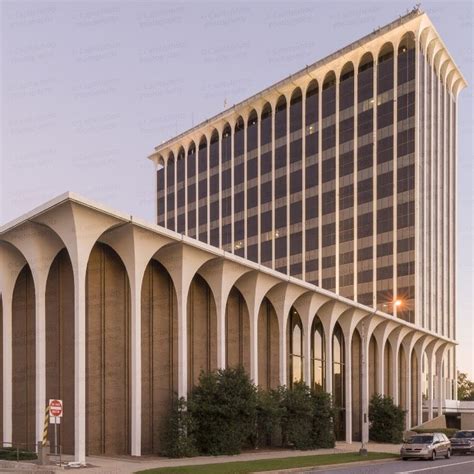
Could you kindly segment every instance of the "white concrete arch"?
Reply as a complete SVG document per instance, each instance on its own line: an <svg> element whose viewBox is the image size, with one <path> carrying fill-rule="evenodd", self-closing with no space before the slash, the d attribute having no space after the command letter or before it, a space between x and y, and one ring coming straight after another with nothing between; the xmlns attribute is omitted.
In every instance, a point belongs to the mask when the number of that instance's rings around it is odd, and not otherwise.
<svg viewBox="0 0 474 474"><path fill-rule="evenodd" d="M436 38L436 35L431 26L428 26L421 30L420 36L420 40L424 55L427 56L429 55L427 53L429 44Z"/></svg>
<svg viewBox="0 0 474 474"><path fill-rule="evenodd" d="M415 45L416 47L416 31L410 28L409 29L405 29L404 32L400 32L394 44L394 52L397 52L397 55L400 47L403 41L404 41L408 38L410 42L412 42L414 47Z"/></svg>
<svg viewBox="0 0 474 474"><path fill-rule="evenodd" d="M462 77L459 76L455 81L452 87L452 91L457 101L457 98L462 89L464 89L466 86L465 82Z"/></svg>
<svg viewBox="0 0 474 474"><path fill-rule="evenodd" d="M433 57L433 62L436 74L440 79L441 77L440 70L443 59L444 57L448 58L446 52L442 46L440 45Z"/></svg>
<svg viewBox="0 0 474 474"><path fill-rule="evenodd" d="M376 54L374 52L374 57L377 58L377 62L379 62L380 57L390 52L395 56L395 46L393 42L391 41L386 41L378 48Z"/></svg>
<svg viewBox="0 0 474 474"><path fill-rule="evenodd" d="M330 376L333 371L332 348L332 340L335 326L340 316L348 309L347 305L341 302L329 301L321 306L317 314L320 319L323 326L326 342L326 392L332 394L332 376Z"/></svg>
<svg viewBox="0 0 474 474"><path fill-rule="evenodd" d="M425 352L427 356L428 362L428 419L433 419L434 384L435 380L436 360L436 355L439 348L446 344L443 340L435 339L428 343L426 347Z"/></svg>
<svg viewBox="0 0 474 474"><path fill-rule="evenodd" d="M141 290L145 271L152 257L163 247L174 240L159 234L154 234L149 231L129 223L105 232L98 240L110 246L117 254L123 263L128 277L130 288L131 316L131 342L131 424L131 456L141 456L141 329Z"/></svg>
<svg viewBox="0 0 474 474"><path fill-rule="evenodd" d="M260 307L262 302L269 290L280 282L278 279L266 273L262 273L257 271L250 271L241 276L234 285L241 293L247 305L250 321L250 349L251 371L250 375L255 385L258 385L258 316Z"/></svg>
<svg viewBox="0 0 474 474"><path fill-rule="evenodd" d="M375 64L376 58L373 51L369 49L365 50L360 54L356 63L357 67L357 74L359 71L360 67L367 63L372 62ZM370 58L369 60L367 59Z"/></svg>
<svg viewBox="0 0 474 474"><path fill-rule="evenodd" d="M434 336L422 335L416 342L413 349L416 355L418 364L418 384L417 403L416 401L417 409L417 425L421 425L423 422L423 406L422 389L421 389L423 382L423 360L427 346L434 340Z"/></svg>
<svg viewBox="0 0 474 474"><path fill-rule="evenodd" d="M385 395L387 391L384 386L385 378L385 371L391 369L385 367L385 362L384 358L386 345L388 342L388 337L397 326L396 322L391 320L385 320L384 322L377 326L373 332L373 334L377 343L378 354L378 358L379 364L378 363L377 382L377 390L381 395Z"/></svg>
<svg viewBox="0 0 474 474"><path fill-rule="evenodd" d="M85 385L86 375L86 346L85 281L88 261L90 253L98 238L107 230L121 224L120 218L109 213L102 213L96 212L94 203L88 201L86 205L80 205L74 201L74 195L69 195L69 200L65 203L56 207L46 214L41 214L35 217L34 221L45 225L55 232L65 245L70 257L74 276L74 302L75 312L74 327L75 341L74 354L76 383L74 388L75 392L75 459L80 462L85 463L86 447L86 389Z"/></svg>
<svg viewBox="0 0 474 474"><path fill-rule="evenodd" d="M64 245L60 238L48 227L32 222L27 222L22 225L13 229L2 236L3 240L8 242L19 250L26 260L32 273L35 290L35 335L36 395L35 438L41 439L43 428L44 411L46 404L46 303L45 299L47 279L52 262Z"/></svg>
<svg viewBox="0 0 474 474"><path fill-rule="evenodd" d="M433 67L434 67L434 59L437 52L441 49L441 45L437 36L435 36L428 42L427 47L426 55L428 59L429 64Z"/></svg>
<svg viewBox="0 0 474 474"><path fill-rule="evenodd" d="M422 337L422 333L416 332L418 331L413 331L405 336L402 341L402 346L404 347L404 351L406 359L406 373L403 375L406 380L405 385L406 391L405 395L407 412L405 420L406 422L406 429L410 429L411 425L412 413L412 386L411 382L412 376L412 352L418 340Z"/></svg>
<svg viewBox="0 0 474 474"><path fill-rule="evenodd" d="M370 315L370 314L357 308L349 308L340 315L338 321L343 333L345 345L344 350L347 355L345 362L345 378L344 382L345 390L345 403L346 443L352 443L352 339L358 324Z"/></svg>
<svg viewBox="0 0 474 474"><path fill-rule="evenodd" d="M399 380L399 354L400 346L404 337L412 331L412 329L407 327L397 327L393 329L388 338L389 343L392 351L391 366L391 384L393 393L393 397L395 404L399 405L399 392L398 388Z"/></svg>
<svg viewBox="0 0 474 474"><path fill-rule="evenodd" d="M340 83L342 75L351 71L352 71L355 77L356 72L355 65L353 61L351 60L347 60L343 65L337 72L337 76Z"/></svg>
<svg viewBox="0 0 474 474"><path fill-rule="evenodd" d="M272 304L276 312L279 324L280 336L280 385L287 385L287 340L286 338L288 318L290 310L294 303L301 295L305 293L304 289L288 282L283 282L274 286L267 292L266 296ZM305 329L303 325L303 334Z"/></svg>
<svg viewBox="0 0 474 474"><path fill-rule="evenodd" d="M213 295L216 304L217 316L217 367L222 369L226 367L226 345L225 326L226 308L230 292L235 285L236 281L243 275L251 271L251 270L234 262L219 257L208 261L198 269L197 273L202 276L209 286Z"/></svg>
<svg viewBox="0 0 474 474"><path fill-rule="evenodd" d="M307 385L311 385L311 368L310 364L311 356L311 331L313 323L318 311L325 303L329 301L329 298L317 293L307 291L301 295L294 301L293 305L300 315L303 327L303 336L304 340L303 345L304 365L303 370L303 379Z"/></svg>
<svg viewBox="0 0 474 474"><path fill-rule="evenodd" d="M2 267L2 272L0 272L0 289L2 309L2 332L3 334L2 347L3 352L2 357L3 361L2 374L3 406L1 407L3 411L3 442L12 442L13 425L12 412L12 374L12 313L13 293L18 276L27 263L25 257L15 247L8 243L0 240L0 260Z"/></svg>

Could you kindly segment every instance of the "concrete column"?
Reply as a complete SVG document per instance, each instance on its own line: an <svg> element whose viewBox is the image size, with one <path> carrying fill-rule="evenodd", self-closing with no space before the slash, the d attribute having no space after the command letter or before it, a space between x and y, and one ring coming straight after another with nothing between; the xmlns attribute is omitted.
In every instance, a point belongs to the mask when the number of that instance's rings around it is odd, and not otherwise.
<svg viewBox="0 0 474 474"><path fill-rule="evenodd" d="M345 359L345 372L344 376L345 382L345 423L346 439L346 443L352 443L352 351L352 337L345 337L345 348L344 348L346 356Z"/></svg>
<svg viewBox="0 0 474 474"><path fill-rule="evenodd" d="M418 370L417 377L417 381L418 389L416 397L416 408L417 406L416 420L417 420L416 424L419 425L423 423L423 394L422 390L423 382L423 368L422 370L423 362L423 352L419 352L416 354L417 360Z"/></svg>
<svg viewBox="0 0 474 474"><path fill-rule="evenodd" d="M287 327L288 315L278 314L279 328L280 350L279 354L280 358L279 365L280 381L280 385L284 386L288 385L287 360L288 360L287 337Z"/></svg>
<svg viewBox="0 0 474 474"><path fill-rule="evenodd" d="M73 262L74 280L74 293L75 307L74 324L75 384L74 388L75 396L75 462L86 463L86 287L85 282L87 266L87 258L85 261Z"/></svg>
<svg viewBox="0 0 474 474"><path fill-rule="evenodd" d="M249 308L250 336L250 376L254 384L258 386L258 309L254 308Z"/></svg>
<svg viewBox="0 0 474 474"><path fill-rule="evenodd" d="M406 364L406 373L402 375L406 381L405 387L406 407L406 419L405 417L406 424L406 428L408 431L411 427L412 409L411 397L412 395L412 376L411 355L411 351L405 350Z"/></svg>
<svg viewBox="0 0 474 474"><path fill-rule="evenodd" d="M391 374L392 396L393 400L396 405L400 404L399 395L399 382L400 384L399 375L399 345L392 346L391 370Z"/></svg>
<svg viewBox="0 0 474 474"><path fill-rule="evenodd" d="M303 381L311 388L312 382L312 345L312 337L311 326L308 325L306 321L304 321L302 315L303 333Z"/></svg>
<svg viewBox="0 0 474 474"><path fill-rule="evenodd" d="M437 411L438 411L437 415L440 416L443 414L443 386L442 365L442 360L440 360L437 364L437 371L438 375L437 380Z"/></svg>
<svg viewBox="0 0 474 474"><path fill-rule="evenodd" d="M227 300L220 295L218 299L215 295L216 309L217 343L217 369L226 369L226 312Z"/></svg>
<svg viewBox="0 0 474 474"><path fill-rule="evenodd" d="M376 379L377 384L376 391L379 395L384 395L386 391L384 386L385 372L385 344L389 343L384 339L383 341L377 340L377 357L376 372L377 370Z"/></svg>
<svg viewBox="0 0 474 474"><path fill-rule="evenodd" d="M142 380L141 359L141 279L137 281L130 279L131 303L131 352L130 356L131 360L131 381L130 385L131 389L131 412L130 416L131 422L131 456L141 456L141 419L142 415L141 396L141 382Z"/></svg>
<svg viewBox="0 0 474 474"><path fill-rule="evenodd" d="M368 443L369 437L368 410L369 401L368 398L369 387L368 376L368 344L369 339L367 336L367 331L364 323L362 323L361 332L361 413L362 435L362 443Z"/></svg>
<svg viewBox="0 0 474 474"><path fill-rule="evenodd" d="M187 397L188 387L188 372L187 339L187 290L185 294L177 289L177 305L178 327L178 397Z"/></svg>
<svg viewBox="0 0 474 474"><path fill-rule="evenodd" d="M433 365L431 356L428 355L428 420L434 419L433 418L433 412L434 386L434 382L433 377L434 379L433 370Z"/></svg>
<svg viewBox="0 0 474 474"><path fill-rule="evenodd" d="M36 441L42 440L42 436L44 425L44 415L46 403L46 315L45 301L46 285L49 266L48 269L39 274L35 272L35 359L36 378L35 376L36 392L35 425Z"/></svg>
<svg viewBox="0 0 474 474"><path fill-rule="evenodd" d="M3 399L3 442L12 442L12 388L13 384L12 379L12 292L7 292L2 292L3 314Z"/></svg>
<svg viewBox="0 0 474 474"><path fill-rule="evenodd" d="M326 351L325 358L326 356L325 365L325 391L332 395L333 391L333 336L332 332L328 335L325 330L324 338L325 336L325 343Z"/></svg>

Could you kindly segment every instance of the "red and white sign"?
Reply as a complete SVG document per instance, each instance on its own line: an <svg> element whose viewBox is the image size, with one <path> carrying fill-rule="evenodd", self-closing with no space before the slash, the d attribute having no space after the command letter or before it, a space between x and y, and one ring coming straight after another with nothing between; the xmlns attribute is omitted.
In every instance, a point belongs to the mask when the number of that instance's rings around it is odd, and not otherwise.
<svg viewBox="0 0 474 474"><path fill-rule="evenodd" d="M54 399L50 399L49 402L50 412L50 416L53 417L62 417L63 415L63 404L62 400Z"/></svg>

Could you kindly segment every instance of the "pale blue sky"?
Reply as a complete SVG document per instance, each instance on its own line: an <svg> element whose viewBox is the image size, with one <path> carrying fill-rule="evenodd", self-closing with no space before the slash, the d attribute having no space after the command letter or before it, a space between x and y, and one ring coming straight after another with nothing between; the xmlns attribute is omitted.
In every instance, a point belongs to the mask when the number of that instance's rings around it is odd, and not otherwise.
<svg viewBox="0 0 474 474"><path fill-rule="evenodd" d="M86 1L41 2L1 1L1 181L0 222L5 222L58 194L70 190L118 209L154 221L154 167L146 158L160 142L223 110L225 99L229 106L239 101L393 20L415 5L413 0L392 2L194 2L190 3ZM473 8L471 2L427 2L422 4L470 85L461 95L459 100L457 290L458 338L460 343L458 363L460 369L474 375L474 341L473 162Z"/></svg>

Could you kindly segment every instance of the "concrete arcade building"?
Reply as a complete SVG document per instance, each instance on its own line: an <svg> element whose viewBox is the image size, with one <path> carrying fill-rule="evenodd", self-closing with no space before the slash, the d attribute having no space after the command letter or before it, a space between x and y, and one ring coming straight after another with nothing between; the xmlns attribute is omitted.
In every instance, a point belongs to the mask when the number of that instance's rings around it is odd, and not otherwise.
<svg viewBox="0 0 474 474"><path fill-rule="evenodd" d="M456 398L455 254L457 95L467 84L426 14L416 10L157 147L150 157L157 166L157 226L67 193L0 227L1 436L4 442L34 444L42 438L45 405L50 398L62 398L65 408L59 436L62 449L83 463L87 454L146 454L159 452L160 430L174 393L185 397L202 371L242 364L256 384L268 388L300 380L334 395L337 438L349 442L368 439L368 401L373 393L389 394L407 410L407 429L441 414L447 402Z"/></svg>

